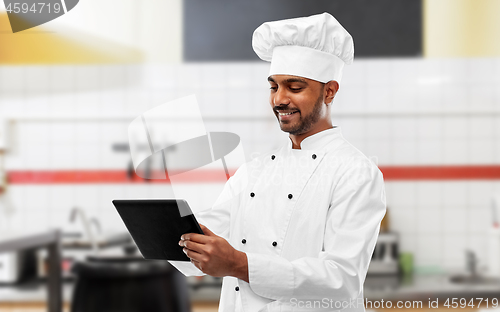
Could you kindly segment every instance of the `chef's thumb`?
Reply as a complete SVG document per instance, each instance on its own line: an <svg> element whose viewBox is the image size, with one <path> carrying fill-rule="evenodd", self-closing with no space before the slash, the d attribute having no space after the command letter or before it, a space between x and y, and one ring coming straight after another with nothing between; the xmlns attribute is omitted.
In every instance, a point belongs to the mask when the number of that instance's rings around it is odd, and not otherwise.
<svg viewBox="0 0 500 312"><path fill-rule="evenodd" d="M208 236L214 236L216 235L207 228L207 227L202 224L200 224L200 226L204 234Z"/></svg>

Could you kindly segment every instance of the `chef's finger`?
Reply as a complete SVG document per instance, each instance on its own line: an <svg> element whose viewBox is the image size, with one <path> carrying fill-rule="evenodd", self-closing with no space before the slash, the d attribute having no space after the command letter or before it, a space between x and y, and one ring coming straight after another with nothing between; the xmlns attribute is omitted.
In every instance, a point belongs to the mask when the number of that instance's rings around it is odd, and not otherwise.
<svg viewBox="0 0 500 312"><path fill-rule="evenodd" d="M199 260L202 255L197 252L190 250L186 248L183 248L183 252L191 259L195 259L193 260L199 261Z"/></svg>
<svg viewBox="0 0 500 312"><path fill-rule="evenodd" d="M203 246L205 245L201 244L191 241L183 241L183 246L188 249L194 251L198 253L203 253Z"/></svg>
<svg viewBox="0 0 500 312"><path fill-rule="evenodd" d="M195 235L199 235L203 236L203 235L195 233L185 233L187 234L183 234L180 239L182 240L180 241L187 240L191 240L192 236Z"/></svg>
<svg viewBox="0 0 500 312"><path fill-rule="evenodd" d="M192 259L190 259L192 264L201 271L202 271L201 265L199 261Z"/></svg>
<svg viewBox="0 0 500 312"><path fill-rule="evenodd" d="M184 237L184 241L192 241L203 244L207 243L211 238L209 236L195 233L189 233L183 235Z"/></svg>

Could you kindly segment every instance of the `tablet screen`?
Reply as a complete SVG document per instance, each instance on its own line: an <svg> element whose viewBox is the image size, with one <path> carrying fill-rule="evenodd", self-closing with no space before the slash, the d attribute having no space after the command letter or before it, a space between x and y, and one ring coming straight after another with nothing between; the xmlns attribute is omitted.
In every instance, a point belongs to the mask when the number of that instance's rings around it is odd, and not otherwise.
<svg viewBox="0 0 500 312"><path fill-rule="evenodd" d="M184 253L182 247L178 245L181 235L188 233L203 233L195 217L192 213L186 201L182 199L137 199L133 200L114 200L112 201L124 223L142 254L145 259L160 259L178 261L191 261Z"/></svg>

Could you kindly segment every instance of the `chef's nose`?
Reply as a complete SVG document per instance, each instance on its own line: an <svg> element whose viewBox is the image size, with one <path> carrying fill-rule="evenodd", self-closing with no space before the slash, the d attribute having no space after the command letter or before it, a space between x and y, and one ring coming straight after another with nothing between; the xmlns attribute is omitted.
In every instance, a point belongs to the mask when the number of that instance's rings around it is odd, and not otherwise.
<svg viewBox="0 0 500 312"><path fill-rule="evenodd" d="M290 100L288 96L287 95L286 90L283 88L278 88L278 89L275 93L273 98L273 102L274 106L286 105L290 104Z"/></svg>

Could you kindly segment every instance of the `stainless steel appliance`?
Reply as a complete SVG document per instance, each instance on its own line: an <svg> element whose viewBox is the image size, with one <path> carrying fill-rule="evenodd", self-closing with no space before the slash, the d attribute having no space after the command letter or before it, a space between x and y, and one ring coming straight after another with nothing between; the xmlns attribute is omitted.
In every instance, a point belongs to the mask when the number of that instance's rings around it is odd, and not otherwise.
<svg viewBox="0 0 500 312"><path fill-rule="evenodd" d="M33 277L35 276L36 264L34 250L22 250L20 251L15 251L0 253L0 284L12 284L16 283L29 276Z"/></svg>
<svg viewBox="0 0 500 312"><path fill-rule="evenodd" d="M378 239L371 261L368 271L367 275L398 274L399 270L399 264L398 260L399 254L399 238L397 233L389 232L384 233L380 233Z"/></svg>
<svg viewBox="0 0 500 312"><path fill-rule="evenodd" d="M0 283L4 284L5 283L14 283L18 281L20 277L21 269L21 264L20 266L21 261L20 256L21 253L17 252L8 252L6 253L0 254Z"/></svg>

